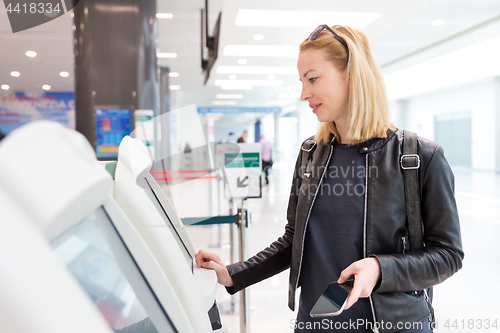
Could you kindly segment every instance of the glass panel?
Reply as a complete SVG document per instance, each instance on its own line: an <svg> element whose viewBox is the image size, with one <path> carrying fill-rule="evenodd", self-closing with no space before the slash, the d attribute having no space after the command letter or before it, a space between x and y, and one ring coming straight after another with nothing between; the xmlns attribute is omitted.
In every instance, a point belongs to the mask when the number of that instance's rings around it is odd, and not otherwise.
<svg viewBox="0 0 500 333"><path fill-rule="evenodd" d="M161 204L147 178L144 178L148 186L144 190L147 195L154 205L159 213L162 217L167 227L170 231L177 243L182 252L190 270L194 273L193 263L193 259L189 251L182 238L177 231L175 226Z"/></svg>
<svg viewBox="0 0 500 333"><path fill-rule="evenodd" d="M52 242L55 254L79 282L112 329L116 332L126 333L135 332L149 333L166 332L176 332L172 324L134 261L103 208L101 207L83 219L70 229Z"/></svg>

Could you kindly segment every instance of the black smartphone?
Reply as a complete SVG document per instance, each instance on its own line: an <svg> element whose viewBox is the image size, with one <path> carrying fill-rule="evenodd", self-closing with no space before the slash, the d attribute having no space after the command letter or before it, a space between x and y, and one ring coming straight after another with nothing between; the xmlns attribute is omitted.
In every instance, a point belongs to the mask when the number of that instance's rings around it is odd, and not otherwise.
<svg viewBox="0 0 500 333"><path fill-rule="evenodd" d="M342 284L339 284L335 281L329 284L324 291L317 301L310 313L310 317L324 317L335 316L340 315L343 311L347 301L347 299L352 289L354 280L349 280Z"/></svg>

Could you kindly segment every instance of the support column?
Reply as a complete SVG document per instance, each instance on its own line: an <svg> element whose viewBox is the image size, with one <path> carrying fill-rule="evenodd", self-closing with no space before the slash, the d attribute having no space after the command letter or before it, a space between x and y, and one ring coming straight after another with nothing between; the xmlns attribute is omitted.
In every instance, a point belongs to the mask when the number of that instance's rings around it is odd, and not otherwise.
<svg viewBox="0 0 500 333"><path fill-rule="evenodd" d="M96 148L95 117L95 107L126 108L131 110L131 130L135 129L133 110L138 109L150 109L158 116L160 111L159 87L156 56L157 25L155 0L97 0L81 2L74 10L74 28L75 87L76 129L83 134Z"/></svg>

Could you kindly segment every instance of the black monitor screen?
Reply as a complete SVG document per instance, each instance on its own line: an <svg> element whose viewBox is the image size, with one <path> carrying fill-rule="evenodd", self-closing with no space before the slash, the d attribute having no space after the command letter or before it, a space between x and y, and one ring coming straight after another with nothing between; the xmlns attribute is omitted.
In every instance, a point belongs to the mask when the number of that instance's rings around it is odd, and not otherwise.
<svg viewBox="0 0 500 333"><path fill-rule="evenodd" d="M56 255L81 285L109 325L116 332L126 333L133 332L153 333L162 332L177 332L133 258L103 207L101 207L80 221L73 227L51 242Z"/></svg>

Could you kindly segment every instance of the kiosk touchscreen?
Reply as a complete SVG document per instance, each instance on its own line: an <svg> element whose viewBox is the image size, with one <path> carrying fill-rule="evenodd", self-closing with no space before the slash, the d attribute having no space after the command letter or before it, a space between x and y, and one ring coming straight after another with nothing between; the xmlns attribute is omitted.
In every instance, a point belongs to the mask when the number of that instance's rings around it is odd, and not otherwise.
<svg viewBox="0 0 500 333"><path fill-rule="evenodd" d="M141 270L136 263L117 231L104 208L100 207L51 242L56 256L61 262L73 275L89 296L106 321L115 332L139 332L146 333L169 332L177 332L171 320L161 305L145 279Z"/></svg>

